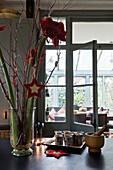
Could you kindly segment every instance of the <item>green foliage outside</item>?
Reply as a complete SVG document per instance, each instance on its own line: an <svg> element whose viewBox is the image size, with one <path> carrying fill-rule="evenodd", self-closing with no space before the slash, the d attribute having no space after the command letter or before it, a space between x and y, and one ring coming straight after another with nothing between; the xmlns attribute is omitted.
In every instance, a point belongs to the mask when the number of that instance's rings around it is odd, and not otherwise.
<svg viewBox="0 0 113 170"><path fill-rule="evenodd" d="M77 106L84 105L85 105L85 90L82 88L74 88L74 93L73 97L74 101L74 105L79 105Z"/></svg>
<svg viewBox="0 0 113 170"><path fill-rule="evenodd" d="M64 87L60 87L58 90L59 94L58 99L58 105L59 107L66 106L66 91Z"/></svg>

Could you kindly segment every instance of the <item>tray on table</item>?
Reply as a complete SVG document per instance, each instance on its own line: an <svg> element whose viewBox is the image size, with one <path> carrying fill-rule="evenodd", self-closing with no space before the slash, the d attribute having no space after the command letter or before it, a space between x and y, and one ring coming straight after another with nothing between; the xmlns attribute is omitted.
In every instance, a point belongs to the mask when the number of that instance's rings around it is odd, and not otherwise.
<svg viewBox="0 0 113 170"><path fill-rule="evenodd" d="M82 145L78 146L69 146L65 145L64 141L63 140L63 145L56 145L55 142L55 138L54 137L49 139L43 144L47 146L48 146L49 149L54 149L58 150L59 149L63 149L63 151L71 153L81 153L85 147L85 143L84 139Z"/></svg>

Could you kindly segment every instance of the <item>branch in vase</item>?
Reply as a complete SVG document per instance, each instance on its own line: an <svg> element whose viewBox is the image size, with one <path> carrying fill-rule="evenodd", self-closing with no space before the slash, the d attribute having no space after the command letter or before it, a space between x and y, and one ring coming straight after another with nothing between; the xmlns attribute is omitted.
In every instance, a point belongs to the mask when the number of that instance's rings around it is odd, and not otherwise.
<svg viewBox="0 0 113 170"><path fill-rule="evenodd" d="M13 40L17 48L17 50L19 54L20 59L23 66L24 66L24 64L20 50L24 53L25 56L26 54L24 50L23 52L23 48L22 50L21 45L20 47L18 43L17 45L17 43L14 36L13 35L11 31L10 25L6 19L7 28L8 27L9 28L8 31L10 32L12 40ZM21 37L20 33L19 36L20 37ZM11 50L13 51L12 48ZM21 41L21 43L22 43L22 42ZM12 57L12 56L11 55L11 57Z"/></svg>
<svg viewBox="0 0 113 170"><path fill-rule="evenodd" d="M48 17L49 17L53 10L54 5L55 7L56 1L57 0L54 0L53 4L51 5L49 10Z"/></svg>

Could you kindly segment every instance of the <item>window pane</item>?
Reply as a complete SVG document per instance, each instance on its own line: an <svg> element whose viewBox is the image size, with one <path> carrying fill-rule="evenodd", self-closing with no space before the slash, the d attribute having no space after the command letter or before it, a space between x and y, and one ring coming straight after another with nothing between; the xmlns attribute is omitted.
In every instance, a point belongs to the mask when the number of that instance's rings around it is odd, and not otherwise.
<svg viewBox="0 0 113 170"><path fill-rule="evenodd" d="M57 62L57 51L55 50L46 50L46 70L50 71L51 70L54 68L55 62L56 60ZM57 69L57 68L56 67L56 69Z"/></svg>
<svg viewBox="0 0 113 170"><path fill-rule="evenodd" d="M106 77L105 80L105 107L109 108L113 108L113 77Z"/></svg>
<svg viewBox="0 0 113 170"><path fill-rule="evenodd" d="M105 109L109 109L110 115L111 113L111 111L113 107L113 96L112 92L113 86L113 50L99 50L97 51L98 57L97 63L98 71L98 77L101 77L101 80L98 80L98 87L100 83L100 87L98 89L98 103L100 104L97 104Z"/></svg>
<svg viewBox="0 0 113 170"><path fill-rule="evenodd" d="M97 53L98 59L97 57L98 63L98 69L99 71L103 71L112 70L113 68L113 50L98 50Z"/></svg>
<svg viewBox="0 0 113 170"><path fill-rule="evenodd" d="M46 87L49 95L44 95L47 96L45 100L45 110L47 111L46 114L46 121L51 122L64 122L66 117L65 114L66 96L65 92L66 90L65 86L66 82L65 74L66 62L65 57L66 59L66 50L61 50L60 53L60 57L58 65L55 69ZM55 62L58 61L58 57L57 50L46 50L46 70L47 80L51 72L55 65ZM53 87L56 86L58 87ZM50 86L52 87L49 87Z"/></svg>
<svg viewBox="0 0 113 170"><path fill-rule="evenodd" d="M97 81L98 93L98 107L102 107L103 106L102 93L102 77L97 77ZM90 79L90 83L93 83L92 76ZM93 94L92 91L91 94ZM93 90L93 89L92 88L92 90ZM93 96L92 97L93 99Z"/></svg>
<svg viewBox="0 0 113 170"><path fill-rule="evenodd" d="M91 121L86 119L89 114L89 112L91 112L93 108L93 84L90 80L90 77L92 77L92 50L78 50L73 52L73 92L74 90L73 97L73 106L74 122L83 123L91 123Z"/></svg>
<svg viewBox="0 0 113 170"><path fill-rule="evenodd" d="M53 73L51 78L50 79L48 83L48 85L65 85L65 75L66 59L66 52L65 50L61 50L60 53L61 53L60 55L60 59L58 65L55 69ZM51 72L55 65L55 63L58 59L57 50L46 50L46 70L47 80Z"/></svg>
<svg viewBox="0 0 113 170"><path fill-rule="evenodd" d="M58 80L58 85L65 85L65 77L59 77Z"/></svg>
<svg viewBox="0 0 113 170"><path fill-rule="evenodd" d="M73 22L72 25L72 43L85 43L93 40L97 40L98 43L112 43L113 41L112 36L113 38L113 23L109 22L97 22L99 23L95 22Z"/></svg>
<svg viewBox="0 0 113 170"><path fill-rule="evenodd" d="M85 84L85 78L81 77L77 77L75 78L74 76L74 85L78 85Z"/></svg>
<svg viewBox="0 0 113 170"><path fill-rule="evenodd" d="M78 88L74 88L74 104L80 106L78 107L82 107L83 106L84 108L85 104L85 90L82 86L82 88L80 87Z"/></svg>
<svg viewBox="0 0 113 170"><path fill-rule="evenodd" d="M45 96L46 96L45 101L45 117L46 121L51 122L56 122L61 121L61 122L63 121L64 123L66 116L65 117L66 99L66 88L64 87L46 87L46 92L47 90L48 94L47 96L47 92Z"/></svg>
<svg viewBox="0 0 113 170"><path fill-rule="evenodd" d="M74 122L82 123L86 123L84 124L88 123L88 124L92 122L88 119L87 121L87 116L90 116L88 115L94 111L92 111L93 109L93 87L91 86L87 86L85 87L74 87L73 101L73 103L74 101L73 106Z"/></svg>
<svg viewBox="0 0 113 170"><path fill-rule="evenodd" d="M103 102L102 97L102 78L100 77L97 78L98 90L98 107L102 107L103 104L101 103Z"/></svg>
<svg viewBox="0 0 113 170"><path fill-rule="evenodd" d="M74 84L72 85L77 85L88 84L90 83L89 76L92 76L92 50L76 50L78 51L74 51L73 54L73 71L74 77L72 78L74 78L73 82Z"/></svg>
<svg viewBox="0 0 113 170"><path fill-rule="evenodd" d="M80 107L86 107L91 106L92 108L93 104L92 101L93 103L93 92L92 94L93 87L91 86L87 86L85 87L74 87L74 95L73 93L74 97L73 95L74 103L74 105L76 105Z"/></svg>

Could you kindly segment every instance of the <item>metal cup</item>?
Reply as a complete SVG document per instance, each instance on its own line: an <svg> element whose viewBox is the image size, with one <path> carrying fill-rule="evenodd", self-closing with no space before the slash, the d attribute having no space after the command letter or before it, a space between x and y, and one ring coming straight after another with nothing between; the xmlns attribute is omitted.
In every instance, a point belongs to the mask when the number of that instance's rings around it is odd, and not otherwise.
<svg viewBox="0 0 113 170"><path fill-rule="evenodd" d="M67 136L65 135L72 133L69 131L62 131L64 132L64 136Z"/></svg>
<svg viewBox="0 0 113 170"><path fill-rule="evenodd" d="M74 146L81 146L83 141L83 134L81 133L75 132L74 135Z"/></svg>
<svg viewBox="0 0 113 170"><path fill-rule="evenodd" d="M69 134L66 134L64 137L65 145L68 146L73 146L73 136Z"/></svg>
<svg viewBox="0 0 113 170"><path fill-rule="evenodd" d="M55 136L55 144L60 146L63 145L63 135L62 134L58 134L56 135Z"/></svg>
<svg viewBox="0 0 113 170"><path fill-rule="evenodd" d="M61 131L54 131L55 135L60 134L64 133Z"/></svg>

